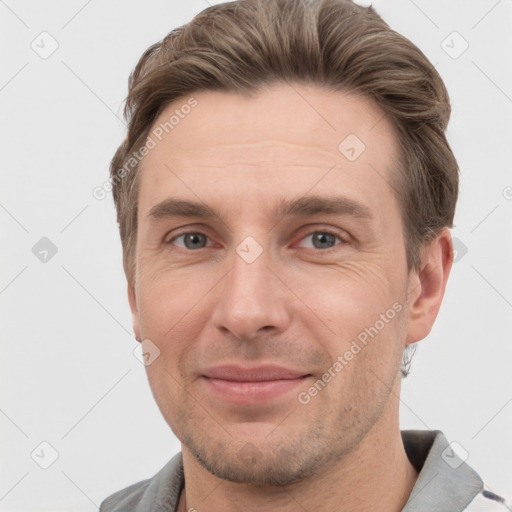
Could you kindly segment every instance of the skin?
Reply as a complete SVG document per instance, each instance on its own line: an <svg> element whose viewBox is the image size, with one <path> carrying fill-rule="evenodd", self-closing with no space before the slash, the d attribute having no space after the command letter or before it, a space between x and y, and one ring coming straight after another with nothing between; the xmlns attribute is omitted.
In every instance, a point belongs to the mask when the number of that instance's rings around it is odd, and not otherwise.
<svg viewBox="0 0 512 512"><path fill-rule="evenodd" d="M452 262L451 237L446 228L422 252L422 268L408 273L400 209L391 182L397 148L393 127L377 105L364 98L315 86L275 84L251 98L232 93L203 91L193 95L199 104L143 159L139 196L136 272L127 287L137 338L152 340L161 354L146 368L152 392L166 420L181 443L186 483L179 510L236 511L294 511L298 510L401 511L418 476L405 454L399 428L400 363L404 347L427 336L437 315ZM200 374L204 368L229 363L252 367L261 364L276 364L311 374L299 388L261 404L235 405L213 395ZM361 218L346 212L283 216L272 213L279 201L312 196L324 197L343 196L364 206L372 218ZM402 309L306 404L299 403L298 392L306 392L350 347L353 340L397 303ZM169 198L200 202L217 212L218 218L148 215L154 206ZM337 148L349 134L356 134L367 148L355 161L349 161ZM263 252L250 264L235 251L245 237L254 237ZM188 97L170 104L153 125L164 122ZM178 235L200 232L199 238Z"/></svg>

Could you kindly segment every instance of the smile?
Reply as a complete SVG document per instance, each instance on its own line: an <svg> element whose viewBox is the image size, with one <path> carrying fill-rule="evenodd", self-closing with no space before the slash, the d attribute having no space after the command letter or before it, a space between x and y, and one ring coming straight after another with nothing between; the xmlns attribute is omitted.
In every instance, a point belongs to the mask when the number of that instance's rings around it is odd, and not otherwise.
<svg viewBox="0 0 512 512"><path fill-rule="evenodd" d="M219 399L240 405L253 404L267 402L282 396L303 384L306 378L310 376L307 371L288 368L271 364L248 368L235 364L226 364L205 369L201 378L207 388L207 392Z"/></svg>

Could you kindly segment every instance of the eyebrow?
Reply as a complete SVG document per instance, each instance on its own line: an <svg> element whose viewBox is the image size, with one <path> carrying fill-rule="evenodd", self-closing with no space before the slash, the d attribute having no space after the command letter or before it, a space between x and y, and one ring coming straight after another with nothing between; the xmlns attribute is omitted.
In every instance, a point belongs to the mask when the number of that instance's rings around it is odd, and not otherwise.
<svg viewBox="0 0 512 512"><path fill-rule="evenodd" d="M369 220L373 218L373 214L369 208L363 204L346 197L336 196L330 196L326 197L322 196L305 196L294 200L286 200L282 199L274 211L274 215L279 217L294 216L310 216L318 214L329 214L346 215Z"/></svg>
<svg viewBox="0 0 512 512"><path fill-rule="evenodd" d="M147 215L148 218L160 219L174 217L187 217L210 218L220 218L220 215L208 206L199 202L169 198L168 198L153 206L150 210Z"/></svg>
<svg viewBox="0 0 512 512"><path fill-rule="evenodd" d="M305 196L297 199L281 199L271 213L278 218L294 216L311 216L319 214L330 214L345 215L368 220L374 219L370 209L363 204L346 197L336 196ZM216 218L222 221L222 215L203 203L193 201L168 198L152 207L147 215L148 218L159 219L177 217L190 217L206 219Z"/></svg>

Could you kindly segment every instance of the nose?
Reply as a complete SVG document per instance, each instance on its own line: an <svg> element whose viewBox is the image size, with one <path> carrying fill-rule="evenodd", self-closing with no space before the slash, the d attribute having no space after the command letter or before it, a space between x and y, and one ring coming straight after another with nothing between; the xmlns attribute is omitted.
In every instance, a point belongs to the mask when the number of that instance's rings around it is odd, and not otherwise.
<svg viewBox="0 0 512 512"><path fill-rule="evenodd" d="M289 327L291 316L292 298L289 291L281 279L277 276L278 272L270 265L265 250L255 261L248 263L239 254L235 252L232 259L232 267L218 287L218 297L212 319L215 326L222 331L229 332L240 340L249 340L265 332L275 331L277 333L283 332Z"/></svg>

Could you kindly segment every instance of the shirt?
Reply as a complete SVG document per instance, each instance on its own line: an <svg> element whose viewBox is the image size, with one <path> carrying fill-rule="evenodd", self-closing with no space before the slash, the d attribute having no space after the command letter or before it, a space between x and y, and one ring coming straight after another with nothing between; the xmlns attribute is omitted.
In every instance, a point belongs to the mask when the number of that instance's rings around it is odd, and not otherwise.
<svg viewBox="0 0 512 512"><path fill-rule="evenodd" d="M512 510L505 503L503 498L486 489L480 476L457 455L441 431L403 430L401 436L407 456L419 474L410 496L402 512L504 512ZM182 455L180 451L152 478L132 485L109 496L100 504L100 512L175 512L178 506L180 495L184 487L184 476Z"/></svg>

